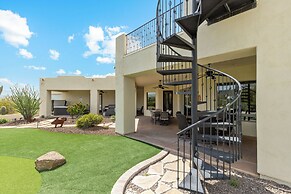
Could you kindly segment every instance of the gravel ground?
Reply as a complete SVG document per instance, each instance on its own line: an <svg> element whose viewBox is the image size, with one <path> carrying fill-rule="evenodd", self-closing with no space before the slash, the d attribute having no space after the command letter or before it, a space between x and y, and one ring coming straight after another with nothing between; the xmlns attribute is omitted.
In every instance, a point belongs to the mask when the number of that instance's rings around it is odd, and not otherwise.
<svg viewBox="0 0 291 194"><path fill-rule="evenodd" d="M72 134L85 134L102 135L108 135L113 136L118 135L115 133L115 129L105 129L102 127L97 126L87 129L79 129L75 127L67 127L49 128L39 128L39 129L48 131L52 132L56 132Z"/></svg>
<svg viewBox="0 0 291 194"><path fill-rule="evenodd" d="M209 194L223 193L228 194L233 194L231 193L238 194L269 194L273 193L278 194L290 194L291 192L291 188L288 187L284 185L281 185L273 181L266 180L254 177L250 175L233 170L231 180L209 181L207 181L206 185L207 191L208 189Z"/></svg>

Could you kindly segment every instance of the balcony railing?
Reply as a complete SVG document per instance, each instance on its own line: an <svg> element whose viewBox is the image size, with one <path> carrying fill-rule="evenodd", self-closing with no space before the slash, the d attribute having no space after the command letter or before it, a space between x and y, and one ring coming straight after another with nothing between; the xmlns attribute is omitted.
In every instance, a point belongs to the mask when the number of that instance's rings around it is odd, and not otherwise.
<svg viewBox="0 0 291 194"><path fill-rule="evenodd" d="M138 50L155 43L156 41L156 18L155 18L151 20L133 31L126 35L126 50L127 54Z"/></svg>
<svg viewBox="0 0 291 194"><path fill-rule="evenodd" d="M137 51L150 45L154 44L157 40L156 36L157 32L157 22L156 17L148 22L131 32L126 35L126 53L128 54L132 52ZM165 32L167 36L169 36L175 33L181 32L181 28L179 26L175 25L175 19L176 19L182 16L183 9L182 8L182 2L177 3L179 4L169 5L168 5L167 9L168 10L163 13L159 13L162 19L158 22L162 22L164 25L163 29L159 30Z"/></svg>

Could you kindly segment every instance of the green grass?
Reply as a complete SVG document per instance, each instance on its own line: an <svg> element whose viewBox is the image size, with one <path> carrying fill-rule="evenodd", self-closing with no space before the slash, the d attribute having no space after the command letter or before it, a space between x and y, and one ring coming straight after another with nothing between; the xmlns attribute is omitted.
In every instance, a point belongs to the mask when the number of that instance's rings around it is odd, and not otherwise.
<svg viewBox="0 0 291 194"><path fill-rule="evenodd" d="M0 193L11 194L20 194L24 192L22 191L26 191L26 193L30 193L32 194L38 192L40 188L41 184L41 176L34 168L34 161L30 159L25 159L12 157L0 156L0 189Z"/></svg>
<svg viewBox="0 0 291 194"><path fill-rule="evenodd" d="M54 133L33 129L0 129L0 156L7 156L34 160L41 155L49 151L57 151L66 157L67 163L63 166L52 171L41 172L42 183L39 193L110 193L112 187L118 178L127 170L136 164L158 153L160 150L151 146L120 136L108 136L84 135ZM0 181L0 185L4 184ZM1 172L0 177L3 176Z"/></svg>

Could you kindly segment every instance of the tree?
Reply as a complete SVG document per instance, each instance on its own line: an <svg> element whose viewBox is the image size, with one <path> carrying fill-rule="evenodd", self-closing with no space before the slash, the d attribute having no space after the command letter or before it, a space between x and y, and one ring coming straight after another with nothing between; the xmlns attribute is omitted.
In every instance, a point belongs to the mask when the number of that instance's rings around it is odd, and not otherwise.
<svg viewBox="0 0 291 194"><path fill-rule="evenodd" d="M31 122L33 121L33 117L37 114L40 106L40 100L38 92L34 90L35 89L27 85L23 88L19 88L16 86L10 88L11 90L11 99L14 104L14 109L15 107L16 111L20 113L27 122Z"/></svg>

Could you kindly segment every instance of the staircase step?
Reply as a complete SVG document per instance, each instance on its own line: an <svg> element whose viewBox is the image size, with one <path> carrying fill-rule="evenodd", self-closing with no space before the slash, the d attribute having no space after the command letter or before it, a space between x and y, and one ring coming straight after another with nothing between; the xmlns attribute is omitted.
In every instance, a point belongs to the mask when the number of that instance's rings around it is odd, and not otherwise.
<svg viewBox="0 0 291 194"><path fill-rule="evenodd" d="M229 142L232 143L241 143L241 139L239 137L227 136L223 136L211 135L206 134L202 135L199 135L198 138L200 140L212 142L229 143Z"/></svg>
<svg viewBox="0 0 291 194"><path fill-rule="evenodd" d="M221 8L224 4L228 2L230 0L212 0L210 1L202 1L202 8L203 12L202 12L200 21L199 25L200 24L209 17L211 17L211 15L217 11L217 9ZM221 9L225 9L224 7Z"/></svg>
<svg viewBox="0 0 291 194"><path fill-rule="evenodd" d="M160 54L160 56L158 58L157 62L191 62L193 61L193 57L182 56L172 55L168 55Z"/></svg>
<svg viewBox="0 0 291 194"><path fill-rule="evenodd" d="M196 35L199 24L199 14L193 14L191 15L185 16L177 19L175 20L178 25L191 37L197 36Z"/></svg>
<svg viewBox="0 0 291 194"><path fill-rule="evenodd" d="M190 68L186 68L188 69L180 69L166 70L157 70L157 72L163 75L168 75L181 74L188 73L192 73L192 69Z"/></svg>
<svg viewBox="0 0 291 194"><path fill-rule="evenodd" d="M195 49L193 45L189 42L183 38L176 34L175 34L171 36L162 42L163 45L173 46L174 47L180 48L188 50L193 50Z"/></svg>
<svg viewBox="0 0 291 194"><path fill-rule="evenodd" d="M196 174L200 172L196 169L192 168L191 170L178 186L180 190L181 189L184 189L190 191L195 191L197 193L204 193L204 189L201 182L200 177L199 173L198 175L198 178Z"/></svg>
<svg viewBox="0 0 291 194"><path fill-rule="evenodd" d="M191 80L185 80L181 81L177 81L169 82L164 82L164 85L169 85L173 86L182 85L191 84Z"/></svg>
<svg viewBox="0 0 291 194"><path fill-rule="evenodd" d="M197 146L199 152L205 153L205 154L214 158L216 158L220 160L221 161L223 161L229 163L233 163L234 161L234 156L229 152L225 152L223 151L210 148L209 147Z"/></svg>
<svg viewBox="0 0 291 194"><path fill-rule="evenodd" d="M216 167L212 166L209 164L200 159L198 159L194 157L194 159L193 160L198 170L200 170L200 175L201 173L202 177L203 175L205 180L213 180L224 179L228 179L229 177L227 176L220 170Z"/></svg>

